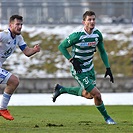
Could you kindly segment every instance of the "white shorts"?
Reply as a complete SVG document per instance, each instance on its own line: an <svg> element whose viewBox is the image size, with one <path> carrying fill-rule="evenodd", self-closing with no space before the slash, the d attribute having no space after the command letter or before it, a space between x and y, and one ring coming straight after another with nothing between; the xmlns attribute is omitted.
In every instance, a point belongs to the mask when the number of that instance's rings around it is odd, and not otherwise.
<svg viewBox="0 0 133 133"><path fill-rule="evenodd" d="M0 84L6 84L8 80L12 74L6 70L1 68L0 69Z"/></svg>

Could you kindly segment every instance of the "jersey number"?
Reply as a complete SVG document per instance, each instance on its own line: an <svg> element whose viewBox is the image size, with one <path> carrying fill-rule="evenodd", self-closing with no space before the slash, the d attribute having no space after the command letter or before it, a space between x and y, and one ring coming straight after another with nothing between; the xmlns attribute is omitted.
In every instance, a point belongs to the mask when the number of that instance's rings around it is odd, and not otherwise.
<svg viewBox="0 0 133 133"><path fill-rule="evenodd" d="M83 80L83 83L84 81L86 85L87 84L89 83L88 77L85 77Z"/></svg>

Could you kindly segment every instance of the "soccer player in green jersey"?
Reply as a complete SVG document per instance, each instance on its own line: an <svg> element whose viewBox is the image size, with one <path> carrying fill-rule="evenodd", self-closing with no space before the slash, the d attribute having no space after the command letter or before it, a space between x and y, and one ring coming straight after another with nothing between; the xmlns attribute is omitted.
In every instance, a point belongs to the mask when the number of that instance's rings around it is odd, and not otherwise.
<svg viewBox="0 0 133 133"><path fill-rule="evenodd" d="M82 22L84 26L82 30L73 33L69 35L66 39L62 41L58 48L65 57L70 61L72 65L71 70L72 76L78 81L79 85L80 86L74 87L67 87L56 84L54 91L53 98L53 102L55 102L57 97L62 94L65 93L71 94L73 95L85 97L85 98L90 99L94 98L94 102L96 107L102 115L104 118L107 124L116 124L116 122L108 115L101 97L101 93L100 92L96 86L96 80L95 76L93 60L94 52L96 52L96 47L97 47L100 53L101 58L106 68L105 78L108 74L110 76L110 80L113 84L114 81L110 66L108 59L108 57L104 48L103 39L101 32L97 29L95 27L95 22L96 16L94 12L92 11L86 11L83 15L83 20ZM72 47L72 53L70 54L67 49L70 47Z"/></svg>

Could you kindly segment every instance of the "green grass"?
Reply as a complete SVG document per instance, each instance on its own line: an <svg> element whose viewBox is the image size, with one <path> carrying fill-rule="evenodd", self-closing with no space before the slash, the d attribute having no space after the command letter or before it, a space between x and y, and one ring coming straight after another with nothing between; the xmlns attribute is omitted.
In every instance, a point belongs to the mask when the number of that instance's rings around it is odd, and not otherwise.
<svg viewBox="0 0 133 133"><path fill-rule="evenodd" d="M131 106L106 106L106 110L107 109L109 114L114 118L117 123L117 125L107 125L102 117L95 107L96 106L10 106L9 109L12 115L14 116L15 120L13 121L8 121L1 117L0 118L0 133L133 133L133 107Z"/></svg>

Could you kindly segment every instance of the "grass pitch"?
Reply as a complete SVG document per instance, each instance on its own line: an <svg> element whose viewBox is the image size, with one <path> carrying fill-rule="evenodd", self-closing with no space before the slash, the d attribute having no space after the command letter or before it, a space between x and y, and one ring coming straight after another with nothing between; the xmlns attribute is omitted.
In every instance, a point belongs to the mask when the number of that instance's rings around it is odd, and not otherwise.
<svg viewBox="0 0 133 133"><path fill-rule="evenodd" d="M10 121L6 120L2 117L0 117L0 133L133 133L133 107L131 106L126 106L122 105L124 106L106 106L106 108L108 112L111 116L117 123L117 125L107 125L104 120L103 118L94 106L10 106L9 109L11 113L14 117L15 119L14 121Z"/></svg>

